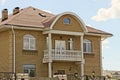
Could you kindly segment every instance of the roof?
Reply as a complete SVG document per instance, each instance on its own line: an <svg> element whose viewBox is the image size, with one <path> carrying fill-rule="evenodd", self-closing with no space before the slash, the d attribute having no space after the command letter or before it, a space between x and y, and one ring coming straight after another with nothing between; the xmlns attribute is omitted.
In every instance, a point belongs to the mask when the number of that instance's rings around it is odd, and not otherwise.
<svg viewBox="0 0 120 80"><path fill-rule="evenodd" d="M112 34L98 29L88 26L86 26L88 31L88 33L101 34L108 35L112 35Z"/></svg>
<svg viewBox="0 0 120 80"><path fill-rule="evenodd" d="M0 22L0 25L5 24L10 24L22 26L26 26L37 27L44 27L44 24L42 23L49 21L52 17L56 16L55 15L42 10L37 9L32 7L26 7L28 8L21 9L19 13L14 15L10 14L12 15L9 15L8 19L4 21Z"/></svg>
<svg viewBox="0 0 120 80"><path fill-rule="evenodd" d="M26 27L30 26L28 27L37 27L41 28L50 27L52 23L56 18L58 15L55 15L51 13L47 12L43 10L40 10L30 6L30 7L25 8L20 10L20 12L14 15L10 14L8 17L8 19L4 21L0 21L0 25L5 25L3 24L12 25L17 25ZM86 27L88 31L87 33L99 34L108 35L113 35L109 33L98 29L93 28L89 26L86 26Z"/></svg>

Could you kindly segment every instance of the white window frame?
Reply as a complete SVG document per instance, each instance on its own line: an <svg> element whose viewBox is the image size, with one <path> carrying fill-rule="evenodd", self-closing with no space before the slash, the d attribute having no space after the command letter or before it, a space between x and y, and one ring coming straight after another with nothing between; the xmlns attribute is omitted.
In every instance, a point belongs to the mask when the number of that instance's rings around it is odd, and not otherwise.
<svg viewBox="0 0 120 80"><path fill-rule="evenodd" d="M69 46L69 50L74 50L73 47L73 39L71 38L70 37L68 42Z"/></svg>
<svg viewBox="0 0 120 80"><path fill-rule="evenodd" d="M92 42L90 40L86 39L84 39L83 42L83 49L84 53L92 53ZM84 48L85 48L85 49L84 50Z"/></svg>
<svg viewBox="0 0 120 80"><path fill-rule="evenodd" d="M23 41L23 49L26 50L36 50L36 40L34 36L27 34L25 36L24 34ZM32 43L31 44L31 42L32 42Z"/></svg>

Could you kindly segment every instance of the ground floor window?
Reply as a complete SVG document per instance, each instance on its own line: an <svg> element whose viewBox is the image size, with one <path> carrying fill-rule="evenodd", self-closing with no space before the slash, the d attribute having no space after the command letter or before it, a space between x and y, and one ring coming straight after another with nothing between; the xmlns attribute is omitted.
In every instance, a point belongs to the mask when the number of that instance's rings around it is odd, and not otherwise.
<svg viewBox="0 0 120 80"><path fill-rule="evenodd" d="M58 75L64 75L65 74L65 70L58 70L53 74Z"/></svg>
<svg viewBox="0 0 120 80"><path fill-rule="evenodd" d="M34 64L25 64L24 66L23 64L24 73L28 73L30 77L35 77L36 73L36 65Z"/></svg>

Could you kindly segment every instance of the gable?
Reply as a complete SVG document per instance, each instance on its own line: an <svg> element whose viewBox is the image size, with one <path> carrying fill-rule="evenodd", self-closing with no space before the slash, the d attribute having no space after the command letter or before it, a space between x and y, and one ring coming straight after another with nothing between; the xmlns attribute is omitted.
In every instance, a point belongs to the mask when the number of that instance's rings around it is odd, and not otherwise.
<svg viewBox="0 0 120 80"><path fill-rule="evenodd" d="M67 31L80 32L86 32L86 28L84 24L78 17L79 16L77 16L73 13L65 12L67 13L63 13L57 16L57 17L54 21L52 25L52 29L56 30ZM68 18L70 20L70 24L65 24L64 21L65 18Z"/></svg>

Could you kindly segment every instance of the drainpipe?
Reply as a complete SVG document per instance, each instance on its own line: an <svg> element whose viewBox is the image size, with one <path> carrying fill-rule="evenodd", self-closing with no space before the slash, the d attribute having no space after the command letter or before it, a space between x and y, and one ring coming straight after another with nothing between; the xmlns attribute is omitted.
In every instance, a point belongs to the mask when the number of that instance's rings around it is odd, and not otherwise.
<svg viewBox="0 0 120 80"><path fill-rule="evenodd" d="M16 73L15 75L16 71L16 56L15 49L16 51L15 44L15 32L13 26L12 27L12 32L13 44L13 71L15 76L15 80L16 80Z"/></svg>

